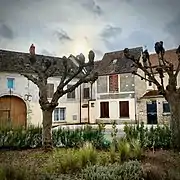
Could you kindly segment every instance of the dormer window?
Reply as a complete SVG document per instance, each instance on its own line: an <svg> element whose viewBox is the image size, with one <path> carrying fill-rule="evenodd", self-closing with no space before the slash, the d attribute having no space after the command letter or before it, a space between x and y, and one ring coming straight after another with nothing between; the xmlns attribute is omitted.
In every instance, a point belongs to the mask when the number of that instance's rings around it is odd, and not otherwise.
<svg viewBox="0 0 180 180"><path fill-rule="evenodd" d="M117 62L117 59L115 59L111 62L114 64L118 63Z"/></svg>

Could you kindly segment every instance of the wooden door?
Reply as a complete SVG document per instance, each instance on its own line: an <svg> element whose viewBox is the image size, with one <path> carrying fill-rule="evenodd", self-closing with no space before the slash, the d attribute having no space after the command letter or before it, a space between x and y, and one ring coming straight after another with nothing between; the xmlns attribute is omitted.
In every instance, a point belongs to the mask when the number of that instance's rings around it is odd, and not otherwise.
<svg viewBox="0 0 180 180"><path fill-rule="evenodd" d="M109 118L109 102L101 102L100 105L100 118Z"/></svg>
<svg viewBox="0 0 180 180"><path fill-rule="evenodd" d="M120 118L129 118L129 101L121 101L119 102L120 114Z"/></svg>
<svg viewBox="0 0 180 180"><path fill-rule="evenodd" d="M0 124L1 124L11 123L11 125L16 126L26 126L26 118L27 114L26 105L23 100L15 96L4 96L0 98Z"/></svg>

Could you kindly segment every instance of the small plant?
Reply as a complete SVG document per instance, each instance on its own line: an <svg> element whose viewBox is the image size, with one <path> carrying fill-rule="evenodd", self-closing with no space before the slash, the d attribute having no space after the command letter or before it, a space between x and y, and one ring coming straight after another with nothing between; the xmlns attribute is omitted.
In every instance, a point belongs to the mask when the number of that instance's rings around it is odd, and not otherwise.
<svg viewBox="0 0 180 180"><path fill-rule="evenodd" d="M117 135L118 131L117 124L114 120L113 122L112 127L111 138L112 136L112 142L114 145L116 149L117 147Z"/></svg>
<svg viewBox="0 0 180 180"><path fill-rule="evenodd" d="M113 142L110 147L110 160L112 164L116 162L117 161L116 148Z"/></svg>
<svg viewBox="0 0 180 180"><path fill-rule="evenodd" d="M92 144L93 143L86 142L82 148L81 147L79 151L78 149L78 157L81 159L79 159L81 163L82 167L84 167L88 165L94 165L96 163L97 159L97 153Z"/></svg>
<svg viewBox="0 0 180 180"><path fill-rule="evenodd" d="M139 162L137 161L128 161L130 162L126 162L122 165L114 164L106 166L92 166L88 167L82 171L82 178L85 180L143 180L142 175L143 175L142 170L142 169Z"/></svg>
<svg viewBox="0 0 180 180"><path fill-rule="evenodd" d="M121 161L127 161L131 156L131 148L130 143L125 139L127 138L121 138L118 142L117 149L118 147L118 151L120 158Z"/></svg>

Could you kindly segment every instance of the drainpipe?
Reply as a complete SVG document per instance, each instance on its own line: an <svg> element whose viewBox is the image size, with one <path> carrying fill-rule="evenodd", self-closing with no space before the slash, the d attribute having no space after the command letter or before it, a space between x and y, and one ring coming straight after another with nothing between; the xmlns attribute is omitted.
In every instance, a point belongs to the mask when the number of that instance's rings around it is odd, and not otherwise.
<svg viewBox="0 0 180 180"><path fill-rule="evenodd" d="M90 124L90 107L89 109L90 100L88 100L88 124Z"/></svg>
<svg viewBox="0 0 180 180"><path fill-rule="evenodd" d="M80 113L79 115L81 116L79 118L81 119L79 120L81 125L82 122L82 115L80 114L82 114L81 111L81 107L82 105L81 106L82 102L81 96L82 98L81 93L81 84L80 87L80 99L79 103L80 105L80 109L79 113Z"/></svg>
<svg viewBox="0 0 180 180"><path fill-rule="evenodd" d="M90 124L90 109L89 105L90 107L90 102L92 99L92 92L93 82L90 82L90 92L91 90L90 95L90 99L88 101L88 124Z"/></svg>

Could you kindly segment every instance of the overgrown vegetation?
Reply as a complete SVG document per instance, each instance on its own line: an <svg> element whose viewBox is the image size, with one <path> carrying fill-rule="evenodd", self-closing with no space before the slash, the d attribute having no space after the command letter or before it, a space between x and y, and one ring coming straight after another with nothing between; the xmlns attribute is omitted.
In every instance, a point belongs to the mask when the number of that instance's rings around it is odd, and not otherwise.
<svg viewBox="0 0 180 180"><path fill-rule="evenodd" d="M107 148L108 146L104 138L104 129L103 125L99 124L98 128L93 128L90 126L86 126L82 128L72 130L67 128L66 129L58 128L57 130L53 130L53 136L52 134L54 147L58 147L75 148L82 147L82 145L86 142L91 142L97 149ZM12 129L14 128L6 127L0 128L0 148L7 149L5 148L16 149L20 149L37 148L42 146L42 129L39 127L33 127L33 126L26 129L18 128Z"/></svg>
<svg viewBox="0 0 180 180"><path fill-rule="evenodd" d="M90 126L85 126L84 128L74 129L73 130L60 128L53 131L53 143L56 148L51 152L46 153L39 148L42 147L42 129L38 127L31 127L27 129L23 129L1 128L0 131L1 138L0 143L1 148L12 148L21 150L24 148L31 148L31 150L17 151L0 151L0 179L4 180L8 180L12 179L17 180L58 180L62 179L67 180L73 179L78 180L105 179L109 180L113 179L122 180L142 180L140 179L149 180L164 180L177 180L180 176L180 170L177 164L180 163L180 159L179 155L171 153L167 156L170 151L161 151L166 153L161 157L161 153L156 157L157 150L161 148L168 149L171 147L171 133L168 126L161 126L146 128L143 123L139 125L125 125L124 130L126 136L119 138L117 125L114 121L112 125L112 132L111 134L112 140L109 145L104 137L105 125L99 124L98 128L93 128ZM153 148L151 156L146 150L150 149ZM164 158L162 162L160 160Z"/></svg>
<svg viewBox="0 0 180 180"><path fill-rule="evenodd" d="M133 140L131 139L136 139L140 141L142 149L143 148L161 149L160 148L166 149L170 149L171 145L171 131L168 125L161 125L163 126L158 125L155 127L152 125L149 129L143 125L145 124L143 123L135 125L128 125L126 124L124 128L124 131L126 135L126 139L129 141Z"/></svg>

